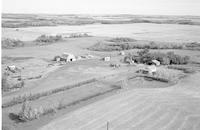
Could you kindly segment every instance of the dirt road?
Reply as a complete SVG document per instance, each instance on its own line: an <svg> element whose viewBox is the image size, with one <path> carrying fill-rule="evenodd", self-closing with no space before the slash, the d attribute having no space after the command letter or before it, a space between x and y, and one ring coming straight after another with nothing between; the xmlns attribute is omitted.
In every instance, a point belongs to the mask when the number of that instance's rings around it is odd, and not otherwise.
<svg viewBox="0 0 200 130"><path fill-rule="evenodd" d="M41 130L102 130L106 130L108 126L109 130L124 130L128 129L133 130L183 130L199 130L200 128L200 73L194 74L181 81L176 85L171 87L165 88L149 88L133 89L129 91L120 93L77 110L71 113L64 115L58 119L56 119L40 129Z"/></svg>

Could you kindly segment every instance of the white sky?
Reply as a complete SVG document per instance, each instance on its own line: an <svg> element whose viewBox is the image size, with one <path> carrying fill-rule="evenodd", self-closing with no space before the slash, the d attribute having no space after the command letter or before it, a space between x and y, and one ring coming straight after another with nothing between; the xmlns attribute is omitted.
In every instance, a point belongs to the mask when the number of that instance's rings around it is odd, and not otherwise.
<svg viewBox="0 0 200 130"><path fill-rule="evenodd" d="M200 0L3 0L2 3L2 12L5 13L42 13L65 14L144 14L149 15L153 14L164 15L200 15Z"/></svg>

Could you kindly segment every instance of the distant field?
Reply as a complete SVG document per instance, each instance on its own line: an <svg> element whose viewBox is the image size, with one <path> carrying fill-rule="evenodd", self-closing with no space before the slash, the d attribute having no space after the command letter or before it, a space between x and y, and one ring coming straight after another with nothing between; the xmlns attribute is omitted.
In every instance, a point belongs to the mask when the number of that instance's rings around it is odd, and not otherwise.
<svg viewBox="0 0 200 130"><path fill-rule="evenodd" d="M56 15L26 14L3 14L2 19L2 27L11 28L31 27L38 26L47 26L68 25L81 25L98 23L103 24L119 24L138 23L145 23L166 24L173 24L194 25L200 25L200 17L196 16L152 16L132 15L91 15Z"/></svg>
<svg viewBox="0 0 200 130"><path fill-rule="evenodd" d="M55 35L57 34L64 35L69 33L86 32L90 35L94 36L115 37L129 37L133 38L137 40L146 40L155 41L176 42L187 42L196 41L196 42L200 41L200 26L190 25L167 24L163 24L141 23L136 23L134 24L103 24L96 24L80 26L68 26L68 25L52 27L38 27L20 28L17 30L13 28L2 28L2 37L9 38L16 38L23 41L30 41L34 40L39 36L43 34Z"/></svg>

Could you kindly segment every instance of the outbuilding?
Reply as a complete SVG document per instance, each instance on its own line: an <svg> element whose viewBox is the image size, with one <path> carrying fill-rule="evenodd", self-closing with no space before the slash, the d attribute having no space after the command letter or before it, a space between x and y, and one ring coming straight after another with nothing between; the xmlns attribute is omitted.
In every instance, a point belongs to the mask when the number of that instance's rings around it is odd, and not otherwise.
<svg viewBox="0 0 200 130"><path fill-rule="evenodd" d="M120 51L120 55L123 55L124 57L125 53L124 51Z"/></svg>
<svg viewBox="0 0 200 130"><path fill-rule="evenodd" d="M61 58L65 59L66 62L76 61L76 57L72 54L68 53L63 53L61 57Z"/></svg>
<svg viewBox="0 0 200 130"><path fill-rule="evenodd" d="M111 59L111 57L104 57L103 60L106 61L110 61Z"/></svg>
<svg viewBox="0 0 200 130"><path fill-rule="evenodd" d="M61 57L59 56L55 56L54 59L54 61L58 61L57 62L61 61Z"/></svg>
<svg viewBox="0 0 200 130"><path fill-rule="evenodd" d="M6 70L7 70L13 73L21 71L21 70L14 65L9 65L11 66L7 66Z"/></svg>
<svg viewBox="0 0 200 130"><path fill-rule="evenodd" d="M159 66L160 64L161 63L157 60L152 60L152 62L154 65Z"/></svg>

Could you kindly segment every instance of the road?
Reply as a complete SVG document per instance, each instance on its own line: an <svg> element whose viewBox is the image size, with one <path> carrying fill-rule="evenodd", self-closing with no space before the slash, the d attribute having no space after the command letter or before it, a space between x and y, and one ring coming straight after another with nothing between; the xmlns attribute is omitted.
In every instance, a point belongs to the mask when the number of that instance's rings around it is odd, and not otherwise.
<svg viewBox="0 0 200 130"><path fill-rule="evenodd" d="M81 108L71 113L64 115L61 117L40 128L40 130L107 130L107 126L109 130L200 130L200 73L197 73L184 79L177 84L173 86L165 88L145 88L133 89L129 91L121 92L117 94L102 100Z"/></svg>

